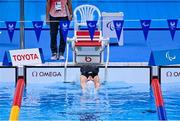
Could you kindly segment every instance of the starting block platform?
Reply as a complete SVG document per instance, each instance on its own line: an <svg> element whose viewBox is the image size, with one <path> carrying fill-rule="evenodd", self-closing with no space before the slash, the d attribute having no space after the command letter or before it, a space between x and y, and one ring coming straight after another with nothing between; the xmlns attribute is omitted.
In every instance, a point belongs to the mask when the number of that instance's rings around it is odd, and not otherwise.
<svg viewBox="0 0 180 121"><path fill-rule="evenodd" d="M66 68L64 63L57 63L59 64L51 63L46 63L42 65L32 66L25 66L19 70L25 78L27 84L30 83L45 83L43 82L47 80L47 83L60 82L65 82L67 83L76 82L74 83L79 82L80 74L81 76L80 69L80 65L75 65L77 64L69 63ZM115 63L110 63L107 68L104 64L99 65L99 74L98 74L102 82L110 81L125 80L130 82L130 80L134 80L136 81L130 83L137 83L135 82L144 83L149 83L149 82L151 79L151 67L146 65L145 63L140 63L138 64L142 66L137 66L137 63L134 63L134 65L135 66L130 66L130 62L129 64L125 63ZM136 77L134 76L137 76L137 80L132 78ZM129 79L129 75L132 75L131 78L130 77ZM133 65L133 63L131 63L132 65Z"/></svg>

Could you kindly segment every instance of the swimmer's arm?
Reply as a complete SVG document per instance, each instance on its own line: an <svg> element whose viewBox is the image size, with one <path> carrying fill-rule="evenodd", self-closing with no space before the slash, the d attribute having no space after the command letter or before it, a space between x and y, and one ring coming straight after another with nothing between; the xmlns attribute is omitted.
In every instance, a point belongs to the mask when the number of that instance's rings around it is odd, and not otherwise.
<svg viewBox="0 0 180 121"><path fill-rule="evenodd" d="M86 84L87 78L83 75L80 76L80 81L82 90L85 90L86 86Z"/></svg>
<svg viewBox="0 0 180 121"><path fill-rule="evenodd" d="M101 84L100 83L100 79L98 75L94 77L94 85L97 91L98 90L99 90Z"/></svg>
<svg viewBox="0 0 180 121"><path fill-rule="evenodd" d="M81 89L84 90L85 90L86 86L86 83L82 83L81 81Z"/></svg>

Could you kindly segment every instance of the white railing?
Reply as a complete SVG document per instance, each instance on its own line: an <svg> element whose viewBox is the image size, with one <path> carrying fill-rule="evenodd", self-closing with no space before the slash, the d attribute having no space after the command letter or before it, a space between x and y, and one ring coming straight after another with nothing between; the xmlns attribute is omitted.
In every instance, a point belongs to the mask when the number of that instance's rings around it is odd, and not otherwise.
<svg viewBox="0 0 180 121"><path fill-rule="evenodd" d="M66 60L64 66L64 82L67 82L67 66L68 62L69 50L69 42L67 42L66 47L67 45L66 50Z"/></svg>
<svg viewBox="0 0 180 121"><path fill-rule="evenodd" d="M107 68L108 68L109 61L109 57L110 53L109 44L107 46L107 55L106 59L105 68L104 81L107 81L108 72Z"/></svg>

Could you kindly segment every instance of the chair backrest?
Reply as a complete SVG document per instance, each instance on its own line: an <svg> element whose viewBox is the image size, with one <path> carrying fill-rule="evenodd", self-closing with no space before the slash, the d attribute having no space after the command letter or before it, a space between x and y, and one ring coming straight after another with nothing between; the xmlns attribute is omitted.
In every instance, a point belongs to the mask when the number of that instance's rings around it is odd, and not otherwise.
<svg viewBox="0 0 180 121"><path fill-rule="evenodd" d="M74 29L76 32L79 28L79 26L86 26L86 21L89 20L97 20L97 26L99 30L101 26L100 22L101 24L101 15L100 11L96 6L92 5L79 5L81 6L76 7L73 14L74 14Z"/></svg>

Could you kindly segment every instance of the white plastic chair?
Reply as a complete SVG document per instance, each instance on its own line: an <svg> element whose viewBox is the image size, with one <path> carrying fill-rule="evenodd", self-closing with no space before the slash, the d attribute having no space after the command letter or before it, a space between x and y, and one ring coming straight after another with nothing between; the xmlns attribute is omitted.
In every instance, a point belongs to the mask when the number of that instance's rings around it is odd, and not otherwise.
<svg viewBox="0 0 180 121"><path fill-rule="evenodd" d="M75 31L78 30L80 26L86 26L86 21L89 20L97 20L97 23L98 29L101 29L101 13L100 11L96 6L92 5L81 5L77 7L76 7L73 14L74 14L74 29ZM78 19L79 17L79 21Z"/></svg>

